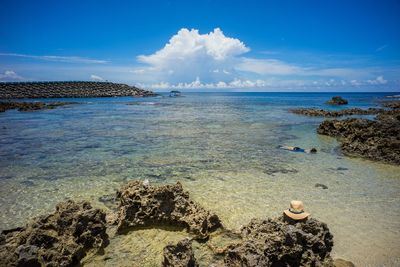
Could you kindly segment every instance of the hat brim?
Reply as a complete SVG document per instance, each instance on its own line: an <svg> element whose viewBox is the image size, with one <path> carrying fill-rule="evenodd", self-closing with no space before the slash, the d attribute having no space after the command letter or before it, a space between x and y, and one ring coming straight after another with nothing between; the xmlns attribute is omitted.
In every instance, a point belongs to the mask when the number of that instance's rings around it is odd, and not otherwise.
<svg viewBox="0 0 400 267"><path fill-rule="evenodd" d="M294 219L295 220L301 220L307 218L310 214L311 213L304 212L297 214L293 213L289 210L284 210L284 214L290 218Z"/></svg>

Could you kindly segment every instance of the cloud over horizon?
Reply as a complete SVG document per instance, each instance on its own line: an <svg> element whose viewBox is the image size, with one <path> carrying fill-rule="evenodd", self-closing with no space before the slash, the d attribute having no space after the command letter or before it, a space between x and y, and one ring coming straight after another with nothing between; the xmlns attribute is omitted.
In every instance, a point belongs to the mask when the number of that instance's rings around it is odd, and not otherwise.
<svg viewBox="0 0 400 267"><path fill-rule="evenodd" d="M137 55L137 60L141 65L131 70L134 79L141 85L156 89L177 88L183 89L204 88L249 88L253 87L266 88L288 86L292 87L301 86L340 86L349 85L353 86L368 85L385 85L388 81L374 69L366 67L355 67L344 65L317 64L313 66L296 63L292 63L272 57L279 53L262 53L264 57L260 58L245 56L251 50L242 40L226 36L219 27L208 33L202 34L198 30L182 28L160 49L149 55Z"/></svg>

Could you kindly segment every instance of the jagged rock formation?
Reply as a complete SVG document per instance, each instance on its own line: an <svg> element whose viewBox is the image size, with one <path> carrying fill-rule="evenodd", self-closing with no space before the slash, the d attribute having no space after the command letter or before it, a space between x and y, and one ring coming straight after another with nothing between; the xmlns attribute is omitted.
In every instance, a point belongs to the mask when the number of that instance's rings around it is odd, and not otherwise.
<svg viewBox="0 0 400 267"><path fill-rule="evenodd" d="M231 267L242 266L240 267L273 266L334 266L330 255L333 245L333 237L327 228L326 224L311 218L304 222L288 222L282 217L274 219L268 219L264 220L258 219L253 219L248 225L244 226L241 230L242 241L232 245L227 249L224 261L227 267Z"/></svg>
<svg viewBox="0 0 400 267"><path fill-rule="evenodd" d="M116 223L118 232L123 232L133 227L142 226L162 225L164 224L185 227L189 231L201 239L207 238L211 232L220 227L221 223L217 215L211 213L189 199L189 193L183 190L182 185L178 182L174 185L153 186L145 184L140 181L131 181L121 188L117 193L117 198L119 201Z"/></svg>
<svg viewBox="0 0 400 267"><path fill-rule="evenodd" d="M63 203L58 204L54 213L38 217L24 227L3 231L0 235L0 266L76 266L85 255L88 250L95 248L100 248L107 244L108 238L106 232L105 213L97 209L93 209L88 202L80 202L68 201Z"/></svg>
<svg viewBox="0 0 400 267"><path fill-rule="evenodd" d="M383 106L394 109L400 109L400 101L387 101L383 103Z"/></svg>
<svg viewBox="0 0 400 267"><path fill-rule="evenodd" d="M332 97L332 99L326 102L327 104L334 105L343 105L348 104L348 101L345 99L339 96L334 96L336 97Z"/></svg>
<svg viewBox="0 0 400 267"><path fill-rule="evenodd" d="M195 267L199 266L196 261L192 248L192 243L189 239L180 240L176 245L172 244L167 245L164 249L163 252L164 259L162 265L165 267Z"/></svg>
<svg viewBox="0 0 400 267"><path fill-rule="evenodd" d="M107 82L68 81L62 81L58 82L27 82L5 83L0 83L0 99L34 98L69 98L92 97L102 97L125 96L134 96L138 97L155 96L156 94L150 91L147 91L136 87L123 84Z"/></svg>
<svg viewBox="0 0 400 267"><path fill-rule="evenodd" d="M308 116L329 117L336 117L354 115L374 115L379 113L384 112L384 109L376 108L363 109L357 108L346 109L338 111L332 111L320 109L306 108L299 108L297 109L290 109L289 111L296 114L304 115Z"/></svg>
<svg viewBox="0 0 400 267"><path fill-rule="evenodd" d="M63 106L73 104L78 104L75 102L57 102L53 103L33 102L0 102L0 112L4 112L7 110L13 109L17 109L20 111L31 111L45 109L52 109Z"/></svg>
<svg viewBox="0 0 400 267"><path fill-rule="evenodd" d="M321 123L316 131L320 134L338 137L341 142L341 149L345 154L354 155L395 164L400 164L400 111L383 114L385 113L377 115L377 120L357 119L354 118L342 120L327 120Z"/></svg>

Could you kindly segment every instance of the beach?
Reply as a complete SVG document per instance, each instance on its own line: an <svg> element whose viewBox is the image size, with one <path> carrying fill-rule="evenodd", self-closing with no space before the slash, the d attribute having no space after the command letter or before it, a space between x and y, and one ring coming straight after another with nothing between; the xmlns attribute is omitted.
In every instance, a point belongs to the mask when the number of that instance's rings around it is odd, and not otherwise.
<svg viewBox="0 0 400 267"><path fill-rule="evenodd" d="M292 199L301 199L313 218L326 222L334 238L333 257L349 260L358 266L395 266L400 264L400 196L399 165L343 155L335 138L316 134L318 126L325 118L301 116L288 111L295 108L319 108L333 111L343 109L325 104L334 94L328 93L184 93L182 97L170 98L166 92L157 97L143 98L126 97L69 99L71 98L36 99L45 102L78 102L80 105L68 105L53 109L25 112L10 110L0 114L0 226L2 230L23 225L29 218L52 211L57 203L70 199L90 201L95 207L110 211L108 200L121 185L131 180L147 180L156 185L172 184L179 181L197 203L218 215L228 229L238 229L255 218L279 217ZM169 241L178 241L189 234L184 231L168 231L164 229L143 229L124 236L114 237L105 249L105 255L85 259L84 265L126 266L134 262L139 266L158 266L162 259L162 250ZM379 108L381 100L386 99L386 93L342 93L349 102L346 108ZM201 266L207 266L209 256L202 243L194 243L195 253ZM297 153L280 149L281 145L318 148L317 154ZM365 118L373 118L373 115L361 115ZM327 189L316 186L323 183Z"/></svg>

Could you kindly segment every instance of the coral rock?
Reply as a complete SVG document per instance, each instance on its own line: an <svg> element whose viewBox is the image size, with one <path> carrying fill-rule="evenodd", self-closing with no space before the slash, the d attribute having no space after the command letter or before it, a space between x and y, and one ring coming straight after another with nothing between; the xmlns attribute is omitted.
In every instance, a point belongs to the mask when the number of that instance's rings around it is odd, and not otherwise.
<svg viewBox="0 0 400 267"><path fill-rule="evenodd" d="M330 255L333 245L333 237L325 224L314 219L309 219L305 221L301 222L292 223L285 221L283 217L263 220L259 219L254 219L246 226L241 229L242 241L229 247L224 260L227 266L255 267L258 266L333 266Z"/></svg>
<svg viewBox="0 0 400 267"><path fill-rule="evenodd" d="M327 104L334 105L343 105L348 104L348 101L345 99L339 96L334 96L336 97L332 97L332 99L326 102Z"/></svg>
<svg viewBox="0 0 400 267"><path fill-rule="evenodd" d="M199 238L207 238L209 233L220 227L221 223L217 215L211 213L189 199L189 194L183 190L182 185L178 182L174 185L167 185L159 186L145 185L140 181L131 181L120 189L117 193L117 199L120 201L117 216L117 229L119 233L123 232L132 227L158 225L172 225L184 227Z"/></svg>
<svg viewBox="0 0 400 267"><path fill-rule="evenodd" d="M192 248L192 244L189 239L185 239L178 242L176 245L170 244L165 247L163 251L164 258L163 265L165 267L197 267L198 265L196 262Z"/></svg>
<svg viewBox="0 0 400 267"><path fill-rule="evenodd" d="M107 244L108 238L106 232L105 213L97 209L93 209L88 202L82 202L76 203L72 201L68 201L63 203L58 204L54 213L38 217L24 227L17 228L3 231L0 235L0 266L72 266L78 264L80 260L84 257L87 251L94 248L100 248Z"/></svg>

